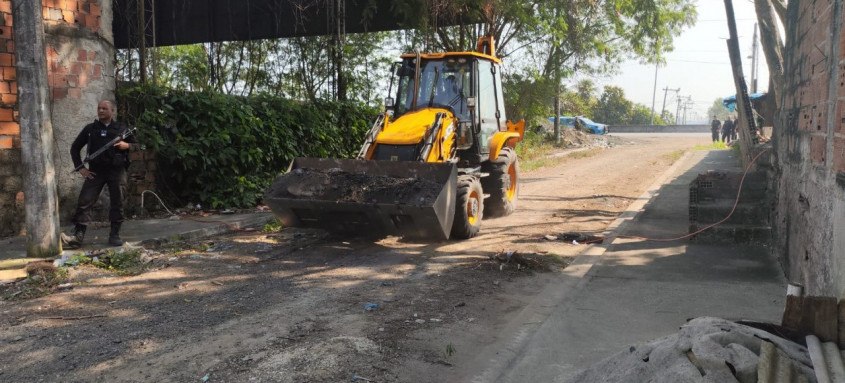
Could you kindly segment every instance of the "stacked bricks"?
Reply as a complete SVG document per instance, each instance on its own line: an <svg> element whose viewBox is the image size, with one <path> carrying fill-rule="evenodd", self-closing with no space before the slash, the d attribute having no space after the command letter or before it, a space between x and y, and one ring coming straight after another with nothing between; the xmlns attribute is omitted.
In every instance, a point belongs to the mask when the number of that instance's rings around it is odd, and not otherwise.
<svg viewBox="0 0 845 383"><path fill-rule="evenodd" d="M5 0L0 0L0 150L15 149L20 149L20 131L16 113L17 89L16 76L13 35L11 9L11 1Z"/></svg>
<svg viewBox="0 0 845 383"><path fill-rule="evenodd" d="M54 47L48 47L46 52L47 56L49 84L53 101L67 97L79 99L82 95L82 90L93 80L102 80L103 65L96 62L98 52L91 50L79 49L60 59L59 54ZM81 29L96 33L100 28L100 6L96 0L43 0L43 18L47 26L54 25L69 24Z"/></svg>
<svg viewBox="0 0 845 383"><path fill-rule="evenodd" d="M70 61L64 60L64 65L59 58L59 53L52 47L47 48L47 57L49 68L49 84L51 91L53 100L59 100L67 97L77 99L81 98L83 89L93 80L101 80L103 72L103 65L93 61L97 58L97 52L83 49L77 50L75 60Z"/></svg>
<svg viewBox="0 0 845 383"><path fill-rule="evenodd" d="M0 211L4 212L0 217L0 236L17 234L16 229L20 226L14 217L23 217L23 202L21 170L20 130L16 113L17 90L13 35L11 9L11 1L5 0L0 2Z"/></svg>
<svg viewBox="0 0 845 383"><path fill-rule="evenodd" d="M87 29L92 32L98 32L100 27L100 21L101 9L98 1L94 0L43 0L42 5L43 18L46 25L65 24L75 25L76 27ZM10 2L7 0L3 0L2 2Z"/></svg>

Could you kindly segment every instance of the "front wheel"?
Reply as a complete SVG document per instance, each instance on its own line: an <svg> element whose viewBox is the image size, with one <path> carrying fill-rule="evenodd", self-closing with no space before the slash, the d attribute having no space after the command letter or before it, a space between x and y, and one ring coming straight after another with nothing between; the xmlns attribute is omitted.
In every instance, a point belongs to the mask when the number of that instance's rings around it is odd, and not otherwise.
<svg viewBox="0 0 845 383"><path fill-rule="evenodd" d="M462 176L458 178L457 193L457 198L454 221L451 232L451 237L459 239L468 239L474 237L479 231L483 215L484 203L483 189L477 178L469 176Z"/></svg>
<svg viewBox="0 0 845 383"><path fill-rule="evenodd" d="M506 147L501 150L497 160L487 163L483 170L490 175L483 179L483 189L491 195L487 200L485 215L489 217L500 217L510 215L515 211L517 203L519 191L519 179L520 175L518 159L516 154L511 147Z"/></svg>

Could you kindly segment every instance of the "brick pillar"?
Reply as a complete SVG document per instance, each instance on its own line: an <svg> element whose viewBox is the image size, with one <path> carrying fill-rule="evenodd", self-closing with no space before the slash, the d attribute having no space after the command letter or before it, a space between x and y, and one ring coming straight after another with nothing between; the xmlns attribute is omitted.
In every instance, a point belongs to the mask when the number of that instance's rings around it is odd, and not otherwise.
<svg viewBox="0 0 845 383"><path fill-rule="evenodd" d="M101 98L113 99L115 86L113 74L114 69L111 23L112 19L111 0L41 0L45 32L48 76L53 108L52 117L56 147L54 155L59 190L60 206L65 218L74 207L81 180L68 173L72 169L68 146L84 125L96 118L96 105ZM21 199L20 163L20 130L17 120L17 88L14 58L13 23L11 11L11 0L0 0L0 237L18 234L24 221L22 210L16 207Z"/></svg>
<svg viewBox="0 0 845 383"><path fill-rule="evenodd" d="M20 131L16 113L17 89L14 53L15 45L13 39L11 4L10 0L0 1L0 236L4 236L18 234L24 221L21 170Z"/></svg>

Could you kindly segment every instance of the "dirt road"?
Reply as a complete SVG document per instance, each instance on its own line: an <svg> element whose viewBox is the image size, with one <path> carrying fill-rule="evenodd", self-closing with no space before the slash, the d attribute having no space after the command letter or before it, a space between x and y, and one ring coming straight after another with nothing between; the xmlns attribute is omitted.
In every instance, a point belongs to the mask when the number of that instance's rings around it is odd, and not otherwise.
<svg viewBox="0 0 845 383"><path fill-rule="evenodd" d="M624 138L621 146L579 152L561 159L559 164L523 174L520 204L514 216L485 221L481 235L473 240L436 243L416 243L390 238L377 242L332 238L319 231L289 229L274 233L246 232L190 244L188 250L159 250L154 269L134 277L120 277L92 268L74 268L72 278L81 282L72 290L28 301L0 301L0 382L74 381L347 382L447 382L485 347L504 336L504 324L559 275L569 261L587 247L543 238L568 232L599 233L681 155L681 151L709 141L704 137ZM515 251L517 255L508 260L507 253Z"/></svg>

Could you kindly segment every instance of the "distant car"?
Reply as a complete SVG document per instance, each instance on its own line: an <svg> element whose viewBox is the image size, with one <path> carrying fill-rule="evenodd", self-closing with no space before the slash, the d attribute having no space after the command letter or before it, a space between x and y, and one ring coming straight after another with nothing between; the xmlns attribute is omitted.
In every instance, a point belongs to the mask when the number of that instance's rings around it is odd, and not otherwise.
<svg viewBox="0 0 845 383"><path fill-rule="evenodd" d="M609 132L607 125L595 122L584 116L560 116L559 118L561 126L568 128L577 128L588 133L603 135ZM548 121L554 122L555 117L550 117Z"/></svg>
<svg viewBox="0 0 845 383"><path fill-rule="evenodd" d="M576 117L568 116L560 116L559 118L560 122L560 125L566 128L574 128L575 126L575 121ZM549 117L549 121L553 123L554 123L555 118L553 117Z"/></svg>

